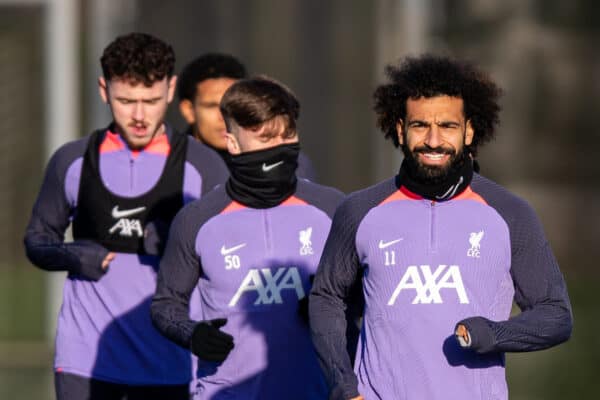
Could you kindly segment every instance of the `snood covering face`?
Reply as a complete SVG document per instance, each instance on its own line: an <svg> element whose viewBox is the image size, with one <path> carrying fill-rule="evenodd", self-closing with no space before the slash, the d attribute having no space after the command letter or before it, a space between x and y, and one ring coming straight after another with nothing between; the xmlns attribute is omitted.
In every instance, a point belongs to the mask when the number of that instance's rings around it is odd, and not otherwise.
<svg viewBox="0 0 600 400"><path fill-rule="evenodd" d="M281 203L295 192L297 181L296 172L300 147L299 142L290 144L285 144L262 150L247 152L237 155L230 155L225 159L230 171L230 177L226 184L226 191L232 199L246 206L254 208L271 208Z"/></svg>

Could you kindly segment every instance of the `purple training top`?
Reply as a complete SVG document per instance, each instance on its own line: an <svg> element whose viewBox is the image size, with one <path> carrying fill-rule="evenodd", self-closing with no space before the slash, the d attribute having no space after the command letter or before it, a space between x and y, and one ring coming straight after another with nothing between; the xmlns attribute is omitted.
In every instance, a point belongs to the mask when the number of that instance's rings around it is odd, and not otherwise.
<svg viewBox="0 0 600 400"><path fill-rule="evenodd" d="M566 340L571 332L570 306L564 281L535 214L525 202L483 177L475 174L470 187L447 202L432 202L410 192L395 178L349 196L336 213L310 297L310 317L313 340L330 387L332 399L349 399L361 393L365 399L401 400L406 399L507 399L503 352L536 350L546 348ZM363 324L354 367L345 350L343 309L349 301L349 289L357 280L362 282L362 294L365 304ZM472 341L470 349L461 348L453 334L458 322L467 325ZM523 312L509 319L513 298Z"/></svg>
<svg viewBox="0 0 600 400"><path fill-rule="evenodd" d="M196 399L290 400L327 399L326 385L311 342L307 323L298 314L299 301L307 296L310 288L310 276L314 274L331 224L331 216L342 197L338 191L299 179L296 193L278 206L265 209L247 208L233 201L222 186L202 199L185 207L175 218L161 265L156 294L152 306L152 318L163 333L185 348L189 348L192 332L196 322L187 317L190 294L197 284L200 294L201 320L228 318L227 324L221 329L234 337L235 346L224 362L220 364L199 359Z"/></svg>
<svg viewBox="0 0 600 400"><path fill-rule="evenodd" d="M190 381L190 353L166 340L152 325L150 317L150 301L155 289L159 257L150 255L117 253L106 274L99 273L100 263L108 251L98 244L88 241L63 242L64 233L77 209L77 200L83 156L89 137L64 145L52 156L26 232L25 243L28 256L33 263L43 269L70 271L63 290L63 302L58 318L54 366L56 370L112 382L139 385L184 384ZM173 133L168 129L167 134L158 138L143 150L135 153L129 150L120 137L108 132L101 146L99 164L102 181L108 189L121 196L128 197L139 196L152 188L160 177L169 150L168 140ZM192 140L188 141L183 183L184 203L196 199L227 178L227 171L221 159L204 146Z"/></svg>

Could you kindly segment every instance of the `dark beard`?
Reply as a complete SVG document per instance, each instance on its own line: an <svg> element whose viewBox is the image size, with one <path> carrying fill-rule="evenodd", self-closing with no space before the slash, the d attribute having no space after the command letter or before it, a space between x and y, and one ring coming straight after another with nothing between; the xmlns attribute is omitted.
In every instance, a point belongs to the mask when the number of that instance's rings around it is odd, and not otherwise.
<svg viewBox="0 0 600 400"><path fill-rule="evenodd" d="M461 169L464 165L469 156L466 148L464 147L461 152L457 154L454 150L442 147L430 148L425 146L417 147L414 151L410 151L406 144L401 146L406 162L411 174L415 180L423 184L430 185L437 185L443 183L452 173ZM445 154L450 154L450 161L444 166L433 166L422 164L418 159L417 155L422 152L429 152Z"/></svg>

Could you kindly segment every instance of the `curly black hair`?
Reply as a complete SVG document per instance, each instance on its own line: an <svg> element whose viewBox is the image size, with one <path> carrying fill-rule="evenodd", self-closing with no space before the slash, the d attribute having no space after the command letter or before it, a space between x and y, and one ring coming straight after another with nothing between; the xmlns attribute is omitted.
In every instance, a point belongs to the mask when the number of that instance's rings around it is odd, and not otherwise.
<svg viewBox="0 0 600 400"><path fill-rule="evenodd" d="M118 37L106 47L100 60L103 73L106 80L110 80L114 78L124 79L136 83L140 82L147 86L151 86L155 82L160 81L166 77L169 78L173 75L175 62L175 55L172 47L156 37L143 33L136 32Z"/></svg>
<svg viewBox="0 0 600 400"><path fill-rule="evenodd" d="M489 77L480 71L472 64L455 60L445 57L426 54L419 57L407 57L399 66L388 65L385 70L390 83L378 86L374 93L375 103L374 107L377 117L377 125L383 132L387 139L391 138L395 146L399 146L396 128L397 122L404 119L406 114L406 103L407 99L429 98L442 95L462 98L464 103L464 110L465 118L470 121L474 131L473 143L467 147L472 155L476 155L478 146L491 140L495 135L495 128L499 121L499 114L500 108L498 101L502 91Z"/></svg>
<svg viewBox="0 0 600 400"><path fill-rule="evenodd" d="M246 68L239 60L229 54L217 53L207 53L195 59L184 67L179 76L177 87L177 96L179 101L186 100L193 101L196 94L197 84L208 79L221 78L242 79L247 77Z"/></svg>

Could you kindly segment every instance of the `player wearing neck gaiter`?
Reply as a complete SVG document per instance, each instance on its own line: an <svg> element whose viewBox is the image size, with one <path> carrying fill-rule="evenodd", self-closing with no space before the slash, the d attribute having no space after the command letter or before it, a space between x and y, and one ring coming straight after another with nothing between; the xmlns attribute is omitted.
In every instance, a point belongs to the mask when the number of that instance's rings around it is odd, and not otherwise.
<svg viewBox="0 0 600 400"><path fill-rule="evenodd" d="M388 67L391 83L379 87L375 96L380 128L403 150L405 156L398 176L351 195L337 209L310 297L310 319L313 340L330 387L330 399L345 400L357 398L394 400L417 399L504 399L508 397L504 369L504 352L531 351L545 349L569 339L572 324L569 301L564 281L538 219L528 204L502 187L474 172L472 158L480 144L492 138L498 111L498 88L472 66L443 58L426 56L408 60L399 67ZM352 301L350 287L362 282L365 307L363 323L354 368L346 352L344 308ZM513 299L523 312L510 318Z"/></svg>
<svg viewBox="0 0 600 400"><path fill-rule="evenodd" d="M230 179L201 200L188 205L176 216L161 266L157 289L152 306L152 318L159 330L169 338L198 356L196 399L280 400L327 399L326 386L310 338L307 322L299 313L299 306L310 290L310 278L315 272L330 226L333 213L342 196L341 192L295 177L300 148L295 125L300 105L289 90L267 78L256 78L238 81L224 95L221 105L228 127L228 154L226 158L230 173ZM188 315L190 295L197 285L200 293L201 321L191 320Z"/></svg>

